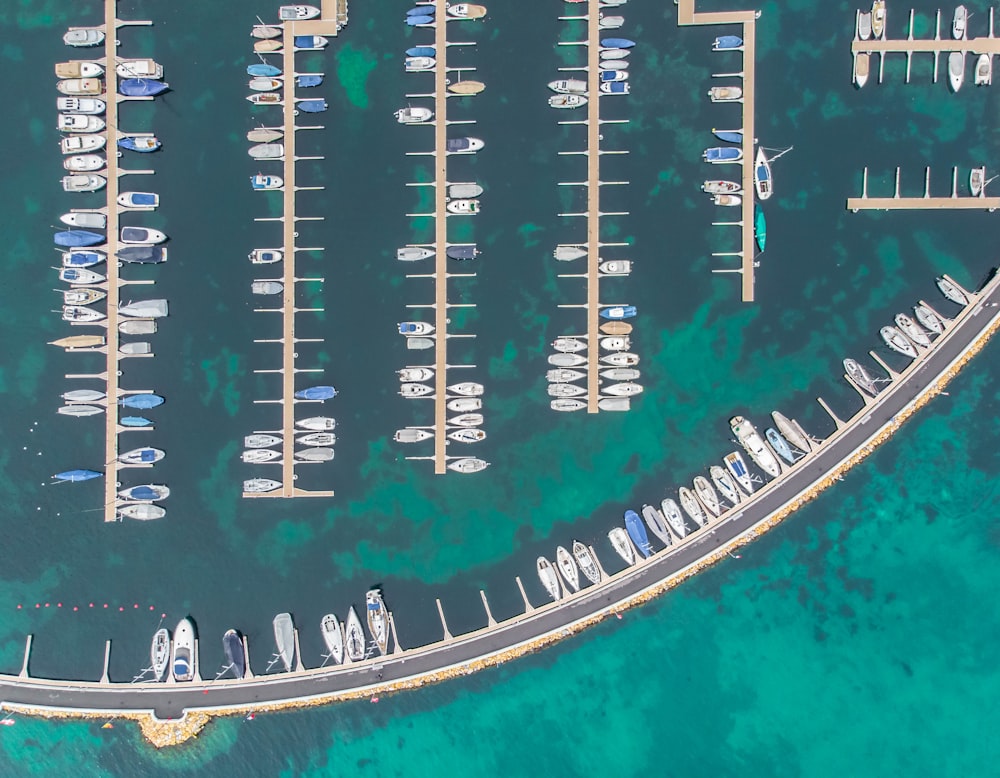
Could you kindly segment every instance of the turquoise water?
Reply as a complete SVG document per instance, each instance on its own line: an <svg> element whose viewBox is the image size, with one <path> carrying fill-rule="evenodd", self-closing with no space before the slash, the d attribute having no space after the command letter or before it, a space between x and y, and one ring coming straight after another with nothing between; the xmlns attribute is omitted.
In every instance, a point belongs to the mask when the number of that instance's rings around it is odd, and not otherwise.
<svg viewBox="0 0 1000 778"><path fill-rule="evenodd" d="M322 223L302 223L302 244L328 247L301 258L302 274L327 278L300 293L328 310L303 324L303 336L327 338L299 354L339 388L337 460L309 476L310 486L337 489L334 501L240 501L237 486L251 472L237 461L240 436L274 423L274 409L252 403L277 391L274 379L251 372L274 364L276 352L249 342L275 325L252 314L246 251L275 241L270 227L250 222L277 205L248 191L244 131L271 115L243 101L250 23L273 15L271 4L247 3L239 10L185 2L120 4L122 17L155 19L154 28L120 31L123 55L155 57L175 90L154 104L124 106L128 127L156 130L166 146L153 160L162 209L141 221L171 234L171 262L152 272L173 313L155 337L156 359L125 363L124 385L155 388L168 397L149 441L169 451L155 477L173 488L167 519L152 526L100 524L100 485L43 486L52 471L101 465L101 424L54 416L65 374L94 368L43 344L67 332L55 316L47 232L60 212L83 203L59 192L51 65L68 55L58 40L67 23L96 23L98 4L54 2L0 14L18 32L0 51L15 79L10 119L0 132L9 150L0 217L8 282L0 288L6 356L0 371L5 546L0 599L0 659L5 672L18 670L26 632L36 635L31 669L40 676L97 678L104 639L113 639L112 675L125 681L143 667L151 631L191 613L199 626L205 674L222 658L218 637L232 625L249 635L255 667L267 663L273 613L294 611L307 664L319 663L321 614L346 611L372 583L382 584L408 647L440 637L433 599L441 597L453 632L479 627L485 620L476 590L485 588L497 618L518 612L517 574L540 602L533 559L576 537L596 544L604 563L614 566L604 536L624 507L662 495L729 451L727 417L783 409L820 437L832 426L812 398L821 394L844 417L859 403L838 377L839 359L878 347L877 327L921 297L938 304L932 278L943 271L974 287L994 261L989 214L850 214L843 209L868 164L873 195L903 166L906 191L920 192L925 163L945 194L952 166L989 165L998 111L990 91L931 86L929 58L915 60L912 84L903 85L902 60L887 63L885 84L851 90L848 47L854 11L846 4L765 3L759 28L758 135L767 148L796 147L775 164L777 194L768 206L769 248L760 261L756 305L740 305L734 277L708 272L736 242L697 191L709 128L732 126L736 113L706 103L710 74L734 69L707 49L718 29L677 30L672 4L628 4L624 34L643 42L632 59L634 96L607 109L632 123L605 129L606 148L629 148L628 157L605 157L611 178L632 184L604 191L608 209L632 212L608 223L603 238L629 240L636 273L607 292L637 305L646 392L632 413L554 419L543 393L546 343L581 322L559 304L580 301L576 282L556 279L551 247L578 238L583 226L554 217L580 204L579 194L555 182L580 179L580 159L555 156L581 144L579 128L561 127L545 106L545 84L573 54L552 44L579 31L557 22L555 0L528 23L498 5L485 24L458 28L479 47L452 57L477 66L488 92L448 105L455 118L474 118L488 146L475 160L455 160L456 178L476 177L487 188L482 213L466 231L484 250L477 279L453 287L479 307L462 321L478 338L460 347L487 386L488 472L474 478L432 478L428 463L404 461L390 434L429 410L396 397L394 371L406 363L394 326L430 289L404 279L391 254L429 229L402 214L420 210L420 198L404 183L428 178L427 164L402 152L429 147L424 130L396 126L391 114L420 83L401 73L400 50L425 38L398 23L405 6L351 6L351 23L329 53L301 60L328 73L326 129L301 135L304 150L328 159L300 166L302 180L328 189L301 197L303 215L325 215ZM155 775L160 774L360 775L649 773L688 775L982 774L996 754L993 592L997 590L995 346L988 347L943 396L840 484L752 547L652 604L514 665L423 691L317 710L214 722L193 745L154 753L131 725L21 720L0 732L0 769L5 774ZM890 35L903 34L904 11L890 8ZM985 25L986 8L972 7L974 35Z"/></svg>

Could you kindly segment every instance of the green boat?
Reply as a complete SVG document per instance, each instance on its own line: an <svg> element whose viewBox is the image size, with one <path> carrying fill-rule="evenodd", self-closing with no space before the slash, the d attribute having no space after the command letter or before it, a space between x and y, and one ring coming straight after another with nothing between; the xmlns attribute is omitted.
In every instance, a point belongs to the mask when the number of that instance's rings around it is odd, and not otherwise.
<svg viewBox="0 0 1000 778"><path fill-rule="evenodd" d="M755 211L755 234L756 242L760 251L764 251L766 243L766 221L763 210L757 204Z"/></svg>

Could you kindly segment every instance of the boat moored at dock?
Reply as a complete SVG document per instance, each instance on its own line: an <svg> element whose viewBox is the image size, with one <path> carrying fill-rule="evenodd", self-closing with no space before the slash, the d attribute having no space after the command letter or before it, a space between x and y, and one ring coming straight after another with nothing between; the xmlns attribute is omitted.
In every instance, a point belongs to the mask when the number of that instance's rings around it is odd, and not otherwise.
<svg viewBox="0 0 1000 778"><path fill-rule="evenodd" d="M281 662L286 672L292 671L295 650L294 627L291 613L283 612L275 616L272 623L276 646L276 656Z"/></svg>
<svg viewBox="0 0 1000 778"><path fill-rule="evenodd" d="M171 640L169 632L166 628L160 628L154 634L151 645L150 656L151 663L150 668L153 674L153 680L159 682L164 680L167 672L170 667L171 649Z"/></svg>
<svg viewBox="0 0 1000 778"><path fill-rule="evenodd" d="M366 608L368 628L381 655L385 656L387 652L389 636L389 622L388 613L379 589L371 589L366 594Z"/></svg>
<svg viewBox="0 0 1000 778"><path fill-rule="evenodd" d="M913 359L917 358L918 354L916 349L912 342L898 329L892 326L885 326L880 329L880 335L887 346L898 353Z"/></svg>
<svg viewBox="0 0 1000 778"><path fill-rule="evenodd" d="M731 429L736 438L753 460L764 472L773 477L778 477L781 473L781 467L771 451L767 447L755 428L748 420L741 416L734 416L730 421Z"/></svg>
<svg viewBox="0 0 1000 778"><path fill-rule="evenodd" d="M242 640L236 629L228 629L223 636L223 643L224 653L227 663L227 670L231 670L237 679L242 679L246 673L246 660L244 648Z"/></svg>
<svg viewBox="0 0 1000 778"><path fill-rule="evenodd" d="M193 681L196 671L195 637L193 624L188 618L184 618L178 624L174 632L171 668L171 673L174 680L180 682Z"/></svg>

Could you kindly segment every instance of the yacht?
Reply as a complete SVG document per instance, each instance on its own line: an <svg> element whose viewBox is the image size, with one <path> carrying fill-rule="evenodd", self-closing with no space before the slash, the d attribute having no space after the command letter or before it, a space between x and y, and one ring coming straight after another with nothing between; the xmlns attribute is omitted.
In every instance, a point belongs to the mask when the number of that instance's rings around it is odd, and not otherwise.
<svg viewBox="0 0 1000 778"><path fill-rule="evenodd" d="M580 587L579 576L579 571L573 557L567 549L562 546L558 546L556 552L556 564L563 577L573 592L578 592Z"/></svg>
<svg viewBox="0 0 1000 778"><path fill-rule="evenodd" d="M170 666L171 646L170 634L166 628L160 628L155 633L152 640L151 649L151 669L153 673L153 679L158 682L164 680L166 673Z"/></svg>
<svg viewBox="0 0 1000 778"><path fill-rule="evenodd" d="M73 135L63 138L60 142L60 148L63 155L85 152L91 152L99 150L105 147L106 143L104 136L91 134L89 135Z"/></svg>
<svg viewBox="0 0 1000 778"><path fill-rule="evenodd" d="M944 322L940 315L925 304L921 303L913 307L917 321L924 327L931 332L938 335L943 334L944 330Z"/></svg>
<svg viewBox="0 0 1000 778"><path fill-rule="evenodd" d="M397 249L396 256L397 260L404 261L415 261L425 259L432 257L435 253L434 249L417 246L408 246Z"/></svg>
<svg viewBox="0 0 1000 778"><path fill-rule="evenodd" d="M634 547L629 539L628 534L622 527L615 527L609 531L608 536L610 542L613 548L626 563L631 566L635 563L635 552Z"/></svg>
<svg viewBox="0 0 1000 778"><path fill-rule="evenodd" d="M574 540L572 548L573 555L580 569L588 580L595 584L599 584L603 577L597 561L590 548L578 540Z"/></svg>
<svg viewBox="0 0 1000 778"><path fill-rule="evenodd" d="M379 589L371 589L366 594L366 607L368 628L381 655L386 656L389 638L389 622L388 613Z"/></svg>
<svg viewBox="0 0 1000 778"><path fill-rule="evenodd" d="M73 47L87 47L96 46L102 43L105 38L105 33L99 29L93 28L82 28L70 30L64 34L63 39L64 44Z"/></svg>
<svg viewBox="0 0 1000 778"><path fill-rule="evenodd" d="M63 165L64 169L72 173L93 172L101 170L105 167L106 161L104 157L96 154L86 154L84 155L75 155L67 157L63 160ZM72 214L75 216L103 216L103 214ZM79 226L85 226L81 224Z"/></svg>
<svg viewBox="0 0 1000 778"><path fill-rule="evenodd" d="M269 448L278 445L282 442L282 438L278 436L267 434L251 434L244 437L244 444L247 449Z"/></svg>
<svg viewBox="0 0 1000 778"><path fill-rule="evenodd" d="M685 511L699 527L704 527L707 523L707 517L703 508L697 499L693 491L685 487L680 487L678 491L681 506Z"/></svg>
<svg viewBox="0 0 1000 778"><path fill-rule="evenodd" d="M732 506L736 506L742 499L740 492L729 472L717 465L712 465L709 470L712 481L718 491Z"/></svg>
<svg viewBox="0 0 1000 778"><path fill-rule="evenodd" d="M172 675L175 681L183 682L192 681L196 674L195 638L193 624L188 618L184 618L177 624L174 634L171 669Z"/></svg>
<svg viewBox="0 0 1000 778"><path fill-rule="evenodd" d="M992 80L992 55L984 53L978 57L975 68L974 74L974 84L977 86L990 85Z"/></svg>
<svg viewBox="0 0 1000 778"><path fill-rule="evenodd" d="M843 366L849 378L862 390L872 396L878 395L878 388L875 380L860 363L851 358L843 359Z"/></svg>
<svg viewBox="0 0 1000 778"><path fill-rule="evenodd" d="M634 381L641 377L641 371L633 368L609 368L600 371L600 377L617 382Z"/></svg>
<svg viewBox="0 0 1000 778"><path fill-rule="evenodd" d="M914 320L904 313L898 313L895 317L896 326L912 341L919 346L930 347L930 340L926 332Z"/></svg>
<svg viewBox="0 0 1000 778"><path fill-rule="evenodd" d="M483 415L478 413L466 413L447 419L447 424L452 426L473 428L471 427L481 427L484 421Z"/></svg>
<svg viewBox="0 0 1000 778"><path fill-rule="evenodd" d="M578 79L563 79L553 81L548 83L548 88L554 92L561 94L567 94L586 95L588 90L588 82Z"/></svg>
<svg viewBox="0 0 1000 778"><path fill-rule="evenodd" d="M453 471L465 474L470 474L480 472L486 469L490 463L480 459L471 457L454 459L447 464L447 468Z"/></svg>
<svg viewBox="0 0 1000 778"><path fill-rule="evenodd" d="M663 514L653 506L648 504L644 504L641 510L641 514L647 526L661 541L666 546L671 546L672 540L668 527Z"/></svg>
<svg viewBox="0 0 1000 778"><path fill-rule="evenodd" d="M809 437L796 420L787 418L779 412L775 411L771 414L777 428L784 437L794 446L803 452L807 453L812 450L812 444Z"/></svg>
<svg viewBox="0 0 1000 778"><path fill-rule="evenodd" d="M559 352L570 353L583 351L587 349L587 343L581 339L573 337L561 337L555 339L551 344L552 348Z"/></svg>
<svg viewBox="0 0 1000 778"><path fill-rule="evenodd" d="M576 381L586 377L586 373L582 371L562 368L549 369L546 373L546 380L551 383L562 383Z"/></svg>
<svg viewBox="0 0 1000 778"><path fill-rule="evenodd" d="M352 606L349 611L348 617L345 630L345 648L347 656L351 661L360 661L365 658L366 650L366 641L361 623L354 607Z"/></svg>
<svg viewBox="0 0 1000 778"><path fill-rule="evenodd" d="M936 283L939 289L946 298L962 306L967 306L969 303L969 298L963 289L946 276L942 276L936 279Z"/></svg>
<svg viewBox="0 0 1000 778"><path fill-rule="evenodd" d="M447 403L448 410L460 413L478 411L482 409L482 399L475 397L461 397L450 399Z"/></svg>
<svg viewBox="0 0 1000 778"><path fill-rule="evenodd" d="M321 632L328 651L328 656L333 660L335 664L342 664L344 660L344 636L340 622L334 614L327 614L322 618L321 625Z"/></svg>
<svg viewBox="0 0 1000 778"><path fill-rule="evenodd" d="M717 494L708 479L703 476L698 476L693 479L693 485L696 495L702 504L713 516L717 517L721 514L722 507Z"/></svg>
<svg viewBox="0 0 1000 778"><path fill-rule="evenodd" d="M965 52L951 52L948 57L948 69L949 81L952 91L957 93L960 89L964 81L965 69Z"/></svg>
<svg viewBox="0 0 1000 778"><path fill-rule="evenodd" d="M742 416L735 416L730 421L731 428L738 441L760 468L773 477L778 477L781 472L781 467L771 451L767 447L752 424Z"/></svg>
<svg viewBox="0 0 1000 778"><path fill-rule="evenodd" d="M728 472L739 486L743 489L746 494L752 494L754 490L754 483L743 459L739 452L735 451L726 455L723 460Z"/></svg>
<svg viewBox="0 0 1000 778"><path fill-rule="evenodd" d="M257 464L271 461L280 457L282 452L272 449L264 448L244 450L241 456L241 460L245 463Z"/></svg>
<svg viewBox="0 0 1000 778"><path fill-rule="evenodd" d="M561 352L550 355L547 359L548 363L556 367L563 368L572 368L582 366L587 364L587 358L579 354Z"/></svg>
<svg viewBox="0 0 1000 778"><path fill-rule="evenodd" d="M472 382L463 382L447 386L447 390L457 395L468 397L475 397L483 395L484 389L483 384Z"/></svg>
<svg viewBox="0 0 1000 778"><path fill-rule="evenodd" d="M486 434L484 430L473 428L461 428L447 433L447 437L451 440L462 443L473 443L478 442L486 438Z"/></svg>
<svg viewBox="0 0 1000 778"><path fill-rule="evenodd" d="M434 370L424 367L409 367L397 371L401 382L408 382L421 383L427 381L432 380L434 376Z"/></svg>
<svg viewBox="0 0 1000 778"><path fill-rule="evenodd" d="M639 363L640 359L636 354L625 352L617 352L600 356L599 360L602 364L614 367L634 367ZM639 386L637 383L632 385Z"/></svg>
<svg viewBox="0 0 1000 778"><path fill-rule="evenodd" d="M105 113L106 109L106 103L102 100L98 98L88 97L61 97L57 99L57 110L64 113L90 115L99 115Z"/></svg>
<svg viewBox="0 0 1000 778"><path fill-rule="evenodd" d="M66 133L83 134L87 134L98 133L105 129L106 125L105 121L96 115L88 115L72 113L64 113L58 115L57 124L58 131Z"/></svg>
<svg viewBox="0 0 1000 778"><path fill-rule="evenodd" d="M562 412L569 412L586 409L587 405L585 401L575 398L558 398L550 401L550 409Z"/></svg>
<svg viewBox="0 0 1000 778"><path fill-rule="evenodd" d="M245 480L243 483L243 491L247 493L264 493L273 491L278 489L282 486L281 482L270 479L258 478Z"/></svg>
<svg viewBox="0 0 1000 778"><path fill-rule="evenodd" d="M433 433L427 430L408 428L396 430L394 437L394 441L402 443L415 443L424 441L433 438Z"/></svg>
<svg viewBox="0 0 1000 778"><path fill-rule="evenodd" d="M753 173L755 189L759 200L765 200L770 198L773 192L772 187L772 180L770 164L762 148L758 147L756 154Z"/></svg>
<svg viewBox="0 0 1000 778"><path fill-rule="evenodd" d="M547 391L548 396L559 398L568 398L584 396L587 392L587 388L570 383L553 383L548 385Z"/></svg>
<svg viewBox="0 0 1000 778"><path fill-rule="evenodd" d="M902 332L895 327L891 326L885 326L880 329L880 334L883 340L889 348L899 353L912 359L916 359L918 354L914 345Z"/></svg>
<svg viewBox="0 0 1000 778"><path fill-rule="evenodd" d="M671 529L678 539L683 539L688 533L688 529L684 521L683 515L677 503L673 498L668 497L661 500L661 508L663 516Z"/></svg>
<svg viewBox="0 0 1000 778"><path fill-rule="evenodd" d="M561 591L557 574L553 565L545 556L539 556L536 562L536 566L539 577L545 589L553 600L559 600L561 596Z"/></svg>
<svg viewBox="0 0 1000 778"><path fill-rule="evenodd" d="M276 644L276 654L286 671L291 671L295 652L295 644L293 620L290 613L284 612L276 615L272 623Z"/></svg>
<svg viewBox="0 0 1000 778"><path fill-rule="evenodd" d="M462 137L456 138L446 139L446 153L465 154L474 153L483 148L485 144L483 140L473 137Z"/></svg>
<svg viewBox="0 0 1000 778"><path fill-rule="evenodd" d="M954 12L952 26L952 35L955 40L964 40L967 36L968 9L963 5L959 5Z"/></svg>
<svg viewBox="0 0 1000 778"><path fill-rule="evenodd" d="M310 417L297 421L294 425L300 429L317 432L330 431L336 429L336 420L330 417L319 416L315 417Z"/></svg>
<svg viewBox="0 0 1000 778"><path fill-rule="evenodd" d="M401 383L399 393L402 396L406 398L414 398L428 395L433 392L433 387L424 384L414 383Z"/></svg>
<svg viewBox="0 0 1000 778"><path fill-rule="evenodd" d="M336 434L328 432L318 432L312 433L299 437L296 441L298 444L310 447L327 447L336 444Z"/></svg>
<svg viewBox="0 0 1000 778"><path fill-rule="evenodd" d="M616 397L630 397L642 393L643 389L642 385L632 382L623 382L604 387L601 390L603 394Z"/></svg>
<svg viewBox="0 0 1000 778"><path fill-rule="evenodd" d="M435 330L434 325L426 322L418 321L409 321L407 322L401 322L397 325L399 333L409 336L418 336L431 334Z"/></svg>
<svg viewBox="0 0 1000 778"><path fill-rule="evenodd" d="M155 193L143 192L124 192L118 195L117 201L122 207L149 210L159 207L159 195Z"/></svg>

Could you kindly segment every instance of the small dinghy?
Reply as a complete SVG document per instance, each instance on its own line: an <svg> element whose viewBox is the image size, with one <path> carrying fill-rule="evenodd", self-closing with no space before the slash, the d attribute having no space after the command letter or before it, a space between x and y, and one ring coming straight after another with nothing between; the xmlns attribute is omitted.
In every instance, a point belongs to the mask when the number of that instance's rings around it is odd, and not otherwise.
<svg viewBox="0 0 1000 778"><path fill-rule="evenodd" d="M735 147L713 147L706 149L703 153L703 160L713 164L721 164L739 162L743 156L742 149Z"/></svg>
<svg viewBox="0 0 1000 778"><path fill-rule="evenodd" d="M734 102L743 100L743 92L741 87L737 86L716 86L711 88L707 94L710 98L712 102Z"/></svg>
<svg viewBox="0 0 1000 778"><path fill-rule="evenodd" d="M599 317L610 320L620 320L635 317L637 314L636 306L617 306L600 309Z"/></svg>
<svg viewBox="0 0 1000 778"><path fill-rule="evenodd" d="M411 337L406 338L406 348L409 350L424 350L433 348L435 344L434 338L426 337L411 336Z"/></svg>
<svg viewBox="0 0 1000 778"><path fill-rule="evenodd" d="M143 209L150 210L159 207L159 195L155 193L141 192L124 192L119 195L117 199L118 204L127 208Z"/></svg>
<svg viewBox="0 0 1000 778"><path fill-rule="evenodd" d="M284 46L280 40L271 39L257 40L253 46L254 53L271 53L281 51Z"/></svg>
<svg viewBox="0 0 1000 778"><path fill-rule="evenodd" d="M120 94L132 97L153 97L163 93L169 89L169 85L165 82L154 79L136 78L128 78L120 81L118 87Z"/></svg>
<svg viewBox="0 0 1000 778"><path fill-rule="evenodd" d="M323 83L323 75L315 74L296 75L296 86L303 88L307 88L319 86Z"/></svg>
<svg viewBox="0 0 1000 778"><path fill-rule="evenodd" d="M629 39L619 38L605 38L600 40L600 44L603 49L630 49L636 45L635 41Z"/></svg>
<svg viewBox="0 0 1000 778"><path fill-rule="evenodd" d="M974 72L974 84L977 86L990 85L992 80L992 58L990 54L983 53L978 57Z"/></svg>
<svg viewBox="0 0 1000 778"><path fill-rule="evenodd" d="M405 24L412 27L434 25L434 16L430 15L407 15L405 18Z"/></svg>
<svg viewBox="0 0 1000 778"><path fill-rule="evenodd" d="M560 261L570 261L587 256L587 251L583 246L567 245L558 245L553 253L554 258Z"/></svg>
<svg viewBox="0 0 1000 778"><path fill-rule="evenodd" d="M143 417L131 416L126 416L119 419L120 424L123 426L137 428L152 428L153 422L150 420Z"/></svg>
<svg viewBox="0 0 1000 778"><path fill-rule="evenodd" d="M483 82L472 80L465 80L454 83L448 84L447 89L451 94L467 95L472 95L481 93L486 88Z"/></svg>
<svg viewBox="0 0 1000 778"><path fill-rule="evenodd" d="M713 51L735 50L743 50L743 39L734 35L724 35L716 38L713 43L712 48Z"/></svg>
<svg viewBox="0 0 1000 778"><path fill-rule="evenodd" d="M126 136L119 139L117 145L124 149L141 153L149 153L154 152L160 149L162 144L155 136L147 135L142 136Z"/></svg>
<svg viewBox="0 0 1000 778"><path fill-rule="evenodd" d="M259 24L253 26L251 33L252 37L261 40L271 39L279 37L283 34L282 28L279 26L271 26L263 24Z"/></svg>

